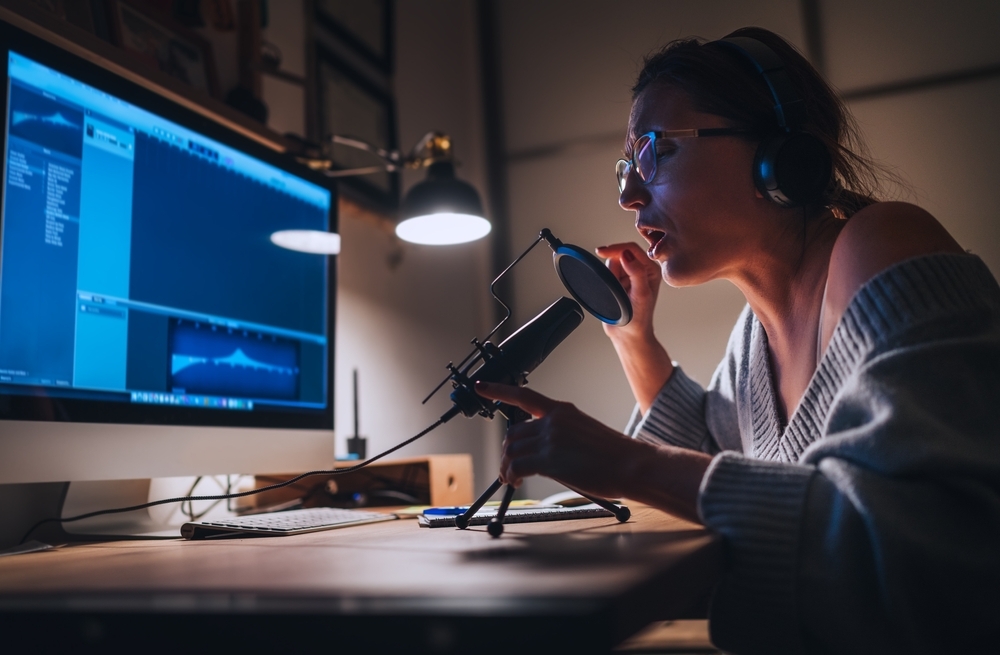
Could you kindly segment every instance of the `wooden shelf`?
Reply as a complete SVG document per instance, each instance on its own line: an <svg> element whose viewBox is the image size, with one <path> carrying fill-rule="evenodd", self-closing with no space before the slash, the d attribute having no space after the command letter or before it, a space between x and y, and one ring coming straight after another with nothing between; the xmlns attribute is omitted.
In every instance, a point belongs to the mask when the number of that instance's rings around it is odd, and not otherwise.
<svg viewBox="0 0 1000 655"><path fill-rule="evenodd" d="M468 454L440 454L376 462L361 470L340 475L312 476L288 487L252 496L254 507L262 508L281 504L301 498L307 507L338 505L331 493L341 498L356 493L367 494L373 506L405 505L412 504L387 496L378 496L379 492L390 491L400 492L414 497L417 505L469 505L473 499L472 457ZM298 473L275 473L255 476L255 489L293 478ZM354 461L337 461L333 468L348 468L360 462Z"/></svg>

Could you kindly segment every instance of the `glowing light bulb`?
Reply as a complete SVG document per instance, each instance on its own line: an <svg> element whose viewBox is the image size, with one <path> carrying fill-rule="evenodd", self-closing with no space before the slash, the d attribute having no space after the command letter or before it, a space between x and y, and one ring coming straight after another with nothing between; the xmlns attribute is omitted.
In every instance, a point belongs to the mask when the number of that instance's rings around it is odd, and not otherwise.
<svg viewBox="0 0 1000 655"><path fill-rule="evenodd" d="M426 245L444 245L464 243L479 239L487 235L491 229L491 223L484 218L470 214L445 212L413 217L400 222L395 230L398 237L406 241Z"/></svg>
<svg viewBox="0 0 1000 655"><path fill-rule="evenodd" d="M314 254L335 255L340 252L341 239L339 234L313 230L282 230L272 234L270 239L274 244L287 249Z"/></svg>

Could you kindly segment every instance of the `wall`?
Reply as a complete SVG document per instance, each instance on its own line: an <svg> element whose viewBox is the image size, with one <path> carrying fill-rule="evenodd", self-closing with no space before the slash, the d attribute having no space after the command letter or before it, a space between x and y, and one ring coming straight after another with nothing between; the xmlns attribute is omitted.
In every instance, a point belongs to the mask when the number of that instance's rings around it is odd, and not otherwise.
<svg viewBox="0 0 1000 655"><path fill-rule="evenodd" d="M886 94L848 102L867 137L874 156L902 174L908 187L897 190L900 196L926 208L945 225L962 246L981 256L996 276L1000 274L1000 222L996 218L996 209L1000 204L1000 187L995 183L1000 166L1000 129L995 118L1000 110L1000 75ZM856 0L823 3L826 31L828 72L830 81L847 95L858 90L1000 64L1000 41L995 37L1000 27L1000 4L981 0L966 0L949 4L882 0L875 4Z"/></svg>
<svg viewBox="0 0 1000 655"><path fill-rule="evenodd" d="M514 252L527 245L540 228L548 227L563 240L589 248L625 239L642 242L632 226L633 215L619 210L612 166L621 155L630 104L630 88L644 55L677 37L699 36L713 40L743 25L758 25L776 31L806 53L803 3L793 0L718 0L710 3L646 0L623 3L606 0L506 0L500 3L500 38L512 244ZM980 254L996 273L1000 273L1000 223L992 217L1000 192L994 181L1000 160L1000 131L994 119L1000 108L1000 77L850 102L877 159L905 174L914 192L910 198L932 211L964 246ZM1000 4L973 0L944 3L891 0L818 0L821 39L830 81L843 91L1000 62ZM589 319L532 377L532 388L573 403L612 427L623 428L634 402L613 351L596 320ZM727 336L745 300L726 281L695 288L661 290L655 321L657 333L672 355L696 380L706 383L724 351ZM529 318L563 292L544 257L529 259L516 272L516 313L519 321ZM555 483L533 477L520 493L537 498L560 489Z"/></svg>
<svg viewBox="0 0 1000 655"><path fill-rule="evenodd" d="M488 241L442 248L401 243L381 225L349 207L341 215L342 252L338 259L338 319L335 375L337 452L346 453L346 439L353 431L352 370L359 369L360 432L368 438L368 454L378 453L427 427L450 407L445 389L423 407L420 402L446 374L445 365L466 355L470 339L489 331L485 324L489 263ZM441 130L453 137L459 177L485 191L481 92L478 81L478 51L475 4L459 0L434 0L396 3L395 99L397 104L399 146L408 151L428 130ZM498 459L499 429L480 419L458 418L400 452L401 456L435 452L471 452L479 485L495 477ZM305 74L305 20L302 2L281 3L282 11L273 11L264 38L278 45L285 55L284 69ZM304 100L301 92L278 80L267 80L263 96L270 109L269 126L278 131L303 132ZM404 172L404 191L424 178L423 172Z"/></svg>

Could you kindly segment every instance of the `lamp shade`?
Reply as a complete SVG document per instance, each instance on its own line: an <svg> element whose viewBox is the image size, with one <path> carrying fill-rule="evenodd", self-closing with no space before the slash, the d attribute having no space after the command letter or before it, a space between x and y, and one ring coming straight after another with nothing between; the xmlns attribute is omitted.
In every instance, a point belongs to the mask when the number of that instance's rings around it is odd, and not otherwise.
<svg viewBox="0 0 1000 655"><path fill-rule="evenodd" d="M470 185L456 178L453 164L449 161L439 161L428 166L427 179L413 186L404 198L401 209L401 219L395 231L401 239L415 243L431 245L441 245L463 243L481 238L490 232L491 225L483 216L484 212L478 192Z"/></svg>

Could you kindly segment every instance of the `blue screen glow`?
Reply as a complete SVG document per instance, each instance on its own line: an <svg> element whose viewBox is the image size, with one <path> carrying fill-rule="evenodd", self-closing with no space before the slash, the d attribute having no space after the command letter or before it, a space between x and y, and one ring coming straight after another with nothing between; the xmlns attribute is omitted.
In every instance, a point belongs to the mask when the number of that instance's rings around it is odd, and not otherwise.
<svg viewBox="0 0 1000 655"><path fill-rule="evenodd" d="M326 323L328 291L327 258L278 248L269 241L270 233L288 229L329 230L331 192L324 188L13 52L9 54L0 245L0 385L15 389L62 388L68 393L107 393L112 400L244 411L267 404L320 409L327 405L328 327Z"/></svg>

